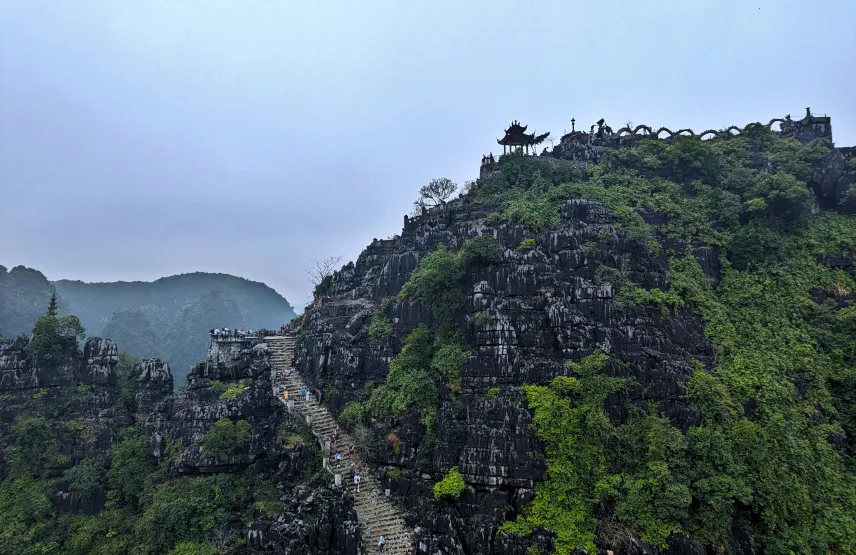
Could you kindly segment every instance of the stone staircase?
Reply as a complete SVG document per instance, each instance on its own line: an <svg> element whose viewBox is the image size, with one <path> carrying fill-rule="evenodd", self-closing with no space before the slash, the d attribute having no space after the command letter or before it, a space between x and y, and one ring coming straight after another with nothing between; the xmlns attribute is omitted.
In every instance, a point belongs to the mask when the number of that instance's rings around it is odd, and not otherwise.
<svg viewBox="0 0 856 555"><path fill-rule="evenodd" d="M306 385L296 371L290 370L287 378L280 377L279 370L290 367L294 352L295 338L289 335L264 338L270 352L272 366L274 395L291 410L295 410L302 414L325 451L325 465L334 475L334 482L348 488L353 493L356 511L363 530L364 552L376 553L380 535L386 539L385 553L392 555L402 555L413 552L413 541L411 532L405 524L401 511L379 486L375 480L371 468L362 461L358 454L350 454L350 447L357 444L341 427L336 447L342 456L341 463L337 466L334 459L335 451L328 454L330 436L334 435L338 424L326 408L320 406L312 395L309 401L300 399L300 389ZM359 492L355 492L351 471L352 465L361 478ZM283 387L288 390L288 402L284 398L282 392Z"/></svg>

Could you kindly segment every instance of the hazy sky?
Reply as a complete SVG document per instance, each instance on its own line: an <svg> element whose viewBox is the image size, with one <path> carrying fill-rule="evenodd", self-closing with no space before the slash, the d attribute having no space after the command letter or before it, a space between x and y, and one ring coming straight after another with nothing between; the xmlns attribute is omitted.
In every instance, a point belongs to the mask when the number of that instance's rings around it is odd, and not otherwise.
<svg viewBox="0 0 856 555"><path fill-rule="evenodd" d="M512 118L559 138L573 116L584 129L603 116L615 128L627 122L703 130L791 115L800 119L806 106L831 116L837 145L856 145L856 1L765 0L542 1L326 2L174 0L134 2L0 0L0 264L34 266L52 279L147 280L192 270L230 273L270 284L300 309L310 297L305 271L310 258L339 254L352 261L372 239L397 234L420 185L443 175L460 182L476 177L481 154L498 150L495 140Z"/></svg>

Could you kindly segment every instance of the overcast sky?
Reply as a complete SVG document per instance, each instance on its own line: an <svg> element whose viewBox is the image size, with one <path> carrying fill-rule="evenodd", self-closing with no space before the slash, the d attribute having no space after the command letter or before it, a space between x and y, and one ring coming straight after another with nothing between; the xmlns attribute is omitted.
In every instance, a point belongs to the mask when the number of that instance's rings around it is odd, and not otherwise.
<svg viewBox="0 0 856 555"><path fill-rule="evenodd" d="M791 114L801 119L806 106L831 116L835 141L840 146L856 145L856 1L790 0L516 1L328 2L173 0L136 2L0 0L0 264L33 266L52 278L90 281L145 280L192 271L227 272L272 285L299 309L310 297L305 271L310 258L337 255L353 261L371 240L397 234L420 185L443 175L459 182L476 177L481 154L499 150L495 141L512 118L559 138L573 116L584 129L603 116L615 129L628 120L660 127L722 128Z"/></svg>

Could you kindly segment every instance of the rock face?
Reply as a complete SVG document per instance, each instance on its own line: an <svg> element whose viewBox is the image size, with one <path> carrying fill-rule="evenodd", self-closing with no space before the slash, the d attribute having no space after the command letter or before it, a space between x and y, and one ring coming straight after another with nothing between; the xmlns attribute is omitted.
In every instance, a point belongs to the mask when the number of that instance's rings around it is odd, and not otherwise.
<svg viewBox="0 0 856 555"><path fill-rule="evenodd" d="M500 523L514 516L532 497L534 487L544 476L543 449L533 430L525 396L516 386L547 381L570 372L565 364L599 349L627 365L608 364L607 375L633 378L632 401L641 406L653 401L681 429L698 423L698 413L682 401L682 382L691 374L690 359L709 364L715 352L704 336L702 322L688 310L669 317L655 308L617 307L612 286L600 283L595 272L601 262L616 267L624 264L631 280L647 288L666 286L667 258L650 254L616 225L613 215L597 202L570 199L561 211L561 226L538 237L534 248L518 249L527 235L522 226L481 224L492 207L473 204L463 199L423 217L399 238L375 242L335 277L330 294L304 318L304 340L297 345L302 371L336 411L349 402L359 398L365 383L383 384L391 359L409 332L432 319L420 302L399 302L390 309L395 338L379 343L370 341L367 327L382 298L396 295L423 257L441 243L456 251L471 237L484 233L495 238L504 252L502 263L486 265L469 264L465 279L465 307L456 317L456 326L471 349L461 371L461 392L456 401L443 392L433 443L424 439L425 428L417 419L375 423L370 456L385 471L381 478L409 511L410 523L421 531L421 550L431 553L518 553L513 541L492 542ZM432 487L452 466L457 466L468 486L454 506L433 502ZM697 257L712 278L717 278L716 257L707 249L696 249ZM608 402L610 417L621 420L627 407ZM398 446L390 446L389 434L394 432Z"/></svg>
<svg viewBox="0 0 856 555"><path fill-rule="evenodd" d="M246 554L289 553L301 554L332 553L356 555L360 541L360 531L352 499L341 489L332 488L321 467L319 448L303 422L288 414L273 397L267 345L236 341L228 346L212 345L210 359L193 367L185 393L173 393L173 377L167 364L157 359L138 361L131 375L137 390L129 406L118 398L116 367L118 362L117 347L109 340L91 337L82 348L55 367L34 366L25 349L29 341L23 336L13 339L0 339L0 450L0 478L5 478L11 469L4 449L13 443L15 422L38 421L51 432L52 442L43 446L46 452L57 446L45 468L45 477L60 477L52 499L59 512L81 512L91 515L105 508L106 483L93 495L82 500L63 480L68 470L87 457L99 457L108 465L111 444L121 429L138 421L149 440L151 453L160 461L171 479L231 473L247 483L245 499L258 499L264 483L276 490L272 494L282 505L266 511L244 506L237 508L251 515L237 534L246 541ZM205 438L221 419L248 423L249 437L240 452L223 460L207 455L204 446Z"/></svg>
<svg viewBox="0 0 856 555"><path fill-rule="evenodd" d="M94 337L87 340L81 352L70 353L60 365L52 367L36 366L25 351L28 341L24 335L14 339L0 339L0 441L0 445L4 448L12 443L14 424L22 419L43 419L57 441L58 454L49 462L46 471L49 476L63 476L67 470L87 457L102 457L107 454L114 433L121 427L129 423L129 416L116 400L116 368L118 357L116 346L110 340ZM91 513L103 507L104 492L83 503L61 485L54 499L59 506ZM4 458L0 476L5 477L9 471L8 459Z"/></svg>
<svg viewBox="0 0 856 555"><path fill-rule="evenodd" d="M151 453L158 458L171 460L171 473L178 475L240 474L250 479L255 475L272 479L286 510L277 516L258 515L244 531L249 554L280 552L303 554L331 552L356 555L360 538L356 515L351 499L341 490L332 489L323 477L306 480L320 471L319 447L310 439L304 424L288 414L273 396L269 355L266 344L249 341L226 340L212 341L208 359L192 367L185 392L172 394L172 377L167 365L156 359L139 362L134 370L140 386L136 398L138 410L147 414L143 427L150 439ZM222 418L233 422L246 421L249 426L248 444L239 454L225 459L210 456L204 448L205 438ZM305 437L291 446L285 445L282 437Z"/></svg>

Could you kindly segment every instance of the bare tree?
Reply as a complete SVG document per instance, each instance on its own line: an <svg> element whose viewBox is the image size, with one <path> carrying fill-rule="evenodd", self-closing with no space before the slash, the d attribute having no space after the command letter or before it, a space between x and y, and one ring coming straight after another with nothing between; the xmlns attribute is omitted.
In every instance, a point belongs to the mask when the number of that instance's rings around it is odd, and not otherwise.
<svg viewBox="0 0 856 555"><path fill-rule="evenodd" d="M458 190L458 185L446 177L432 179L428 184L420 188L419 197L414 203L414 215L419 215L415 212L421 213L423 208L427 209L444 203Z"/></svg>
<svg viewBox="0 0 856 555"><path fill-rule="evenodd" d="M314 266L306 270L309 276L309 280L315 288L327 278L331 276L342 260L341 254L336 256L319 259L310 259Z"/></svg>
<svg viewBox="0 0 856 555"><path fill-rule="evenodd" d="M225 525L215 531L214 531L212 540L217 549L219 554L224 555L232 551L235 542L237 538L236 532Z"/></svg>

